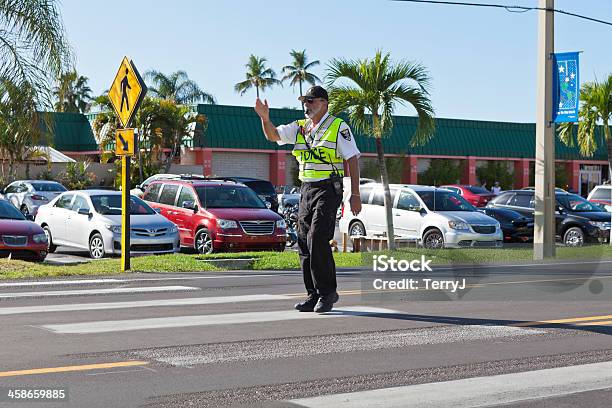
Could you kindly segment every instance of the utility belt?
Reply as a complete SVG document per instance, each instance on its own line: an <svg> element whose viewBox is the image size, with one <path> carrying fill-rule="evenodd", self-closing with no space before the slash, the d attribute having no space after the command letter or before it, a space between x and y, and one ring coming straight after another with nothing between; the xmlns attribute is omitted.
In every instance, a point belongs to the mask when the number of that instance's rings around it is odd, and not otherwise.
<svg viewBox="0 0 612 408"><path fill-rule="evenodd" d="M321 187L326 187L330 185L333 187L335 193L339 195L343 195L343 182L342 178L337 173L333 173L329 178L321 180L310 182L304 182L301 184L307 187L312 187L316 188Z"/></svg>

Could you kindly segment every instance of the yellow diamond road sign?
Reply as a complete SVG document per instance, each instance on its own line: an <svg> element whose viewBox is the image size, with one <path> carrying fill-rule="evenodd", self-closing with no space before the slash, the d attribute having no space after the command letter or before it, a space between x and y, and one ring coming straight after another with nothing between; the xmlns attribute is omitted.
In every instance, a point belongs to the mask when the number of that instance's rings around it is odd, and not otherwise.
<svg viewBox="0 0 612 408"><path fill-rule="evenodd" d="M138 72L132 61L128 60L128 58L124 57L117 74L109 90L109 97L115 111L121 123L124 128L128 126L138 108L140 103L144 97L147 89L145 84Z"/></svg>
<svg viewBox="0 0 612 408"><path fill-rule="evenodd" d="M117 155L133 155L135 150L135 134L133 128L129 128L127 129L121 129L117 130L116 137L116 151L115 151Z"/></svg>

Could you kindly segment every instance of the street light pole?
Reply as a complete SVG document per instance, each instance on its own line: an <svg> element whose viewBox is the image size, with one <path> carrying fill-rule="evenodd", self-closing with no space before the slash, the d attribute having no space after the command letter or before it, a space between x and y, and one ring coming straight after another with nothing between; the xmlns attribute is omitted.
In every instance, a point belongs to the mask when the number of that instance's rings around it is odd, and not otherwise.
<svg viewBox="0 0 612 408"><path fill-rule="evenodd" d="M537 78L538 82L537 95L535 182L534 259L539 260L555 257L555 212L556 208L555 187L555 145L554 124L552 120L553 98L553 64L554 42L554 0L539 0L538 23L538 57Z"/></svg>

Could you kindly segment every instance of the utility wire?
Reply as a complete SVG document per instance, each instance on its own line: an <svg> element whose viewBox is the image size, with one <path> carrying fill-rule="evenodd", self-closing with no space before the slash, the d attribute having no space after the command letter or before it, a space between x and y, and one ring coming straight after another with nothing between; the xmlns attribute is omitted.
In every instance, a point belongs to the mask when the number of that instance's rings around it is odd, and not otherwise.
<svg viewBox="0 0 612 408"><path fill-rule="evenodd" d="M488 4L464 2L441 1L433 0L391 0L393 1L404 2L419 3L443 5L469 6L495 8L502 8L509 12L522 13L534 10L543 10L550 11L590 21L612 26L612 22L602 20L558 9L550 9L538 7L510 6L499 4Z"/></svg>

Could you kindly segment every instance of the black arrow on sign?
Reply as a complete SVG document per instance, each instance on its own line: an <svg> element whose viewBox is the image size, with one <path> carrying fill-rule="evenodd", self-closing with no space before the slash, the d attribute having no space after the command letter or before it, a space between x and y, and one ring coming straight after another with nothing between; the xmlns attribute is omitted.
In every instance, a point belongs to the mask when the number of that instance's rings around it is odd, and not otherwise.
<svg viewBox="0 0 612 408"><path fill-rule="evenodd" d="M124 152L129 150L129 145L128 143L123 137L120 132L119 137L121 143L122 143Z"/></svg>

